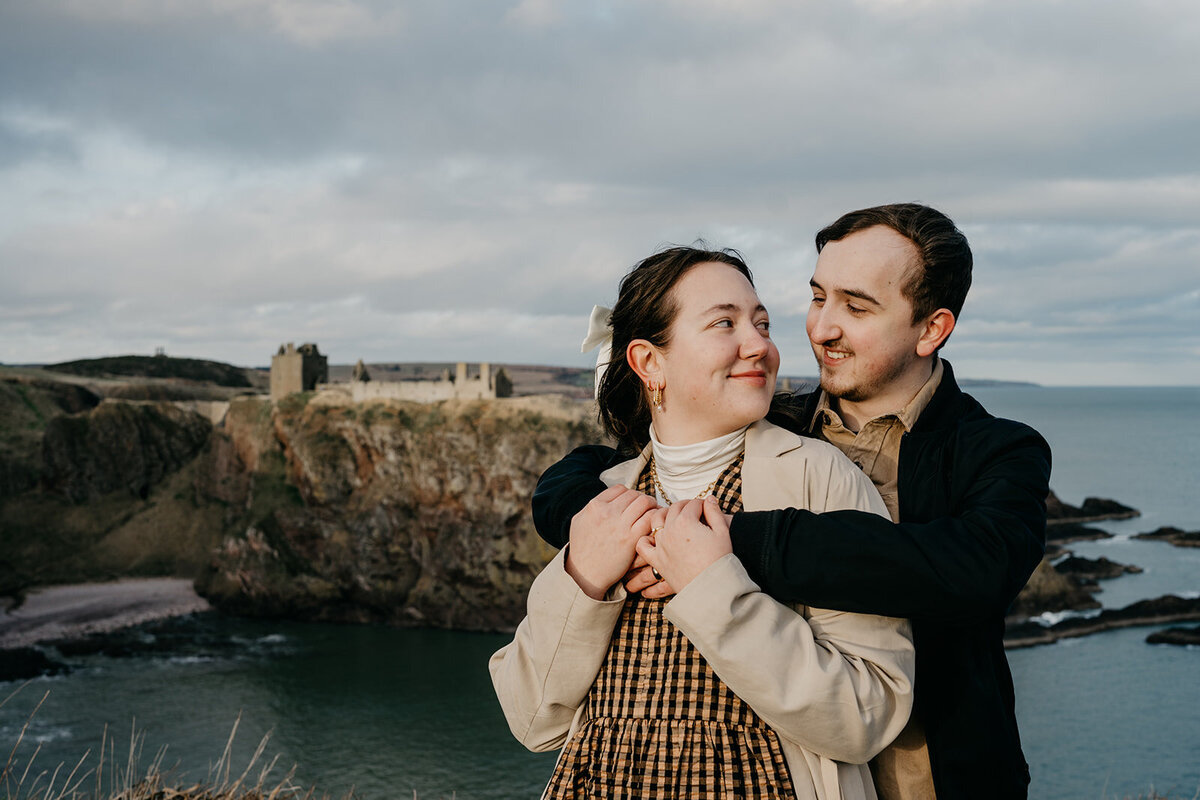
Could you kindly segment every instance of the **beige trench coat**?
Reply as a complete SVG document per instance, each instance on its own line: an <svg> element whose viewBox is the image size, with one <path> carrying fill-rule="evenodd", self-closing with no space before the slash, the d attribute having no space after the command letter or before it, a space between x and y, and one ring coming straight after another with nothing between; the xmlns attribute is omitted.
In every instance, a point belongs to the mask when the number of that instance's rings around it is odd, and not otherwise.
<svg viewBox="0 0 1200 800"><path fill-rule="evenodd" d="M873 800L876 796L866 762L899 735L911 711L915 663L909 625L906 620L780 604L759 589L733 554L712 564L663 607L665 616L698 648L721 679L775 730L781 741L798 797L807 800ZM619 584L604 601L590 599L564 570L564 550L542 571L531 588L525 617L511 642L492 656L488 668L512 733L531 751L560 749L585 720L585 699L601 667L626 594ZM868 510L886 516L886 508L871 483L840 451L822 441L800 437L764 421L751 425L746 439L742 494L745 511L801 506L818 512L849 508ZM633 486L649 456L649 451L602 474L607 484Z"/></svg>

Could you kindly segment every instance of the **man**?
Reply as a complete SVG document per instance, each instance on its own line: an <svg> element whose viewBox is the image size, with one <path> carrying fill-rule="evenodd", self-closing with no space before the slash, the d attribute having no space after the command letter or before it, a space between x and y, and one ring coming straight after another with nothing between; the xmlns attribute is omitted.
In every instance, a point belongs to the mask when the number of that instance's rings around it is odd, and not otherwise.
<svg viewBox="0 0 1200 800"><path fill-rule="evenodd" d="M1013 686L1002 643L1005 612L1043 555L1050 450L1038 432L1020 423L994 418L957 386L950 365L937 356L953 329L970 284L972 257L968 242L948 217L924 205L898 204L851 212L820 232L807 330L820 367L820 390L780 405L772 421L834 443L869 475L887 503L893 521L852 510L818 514L797 509L736 514L728 526L733 551L762 589L783 602L912 619L917 659L916 702L909 728L871 765L883 798L1025 798L1029 779L1016 725ZM613 455L604 447L579 448L544 474L533 499L535 526L547 541L561 547L567 540L571 518L604 488L595 477ZM675 526L701 525L697 512L672 515ZM631 590L648 584L640 572L629 580ZM723 534L726 520L708 518L715 533ZM658 585L646 593L670 591Z"/></svg>

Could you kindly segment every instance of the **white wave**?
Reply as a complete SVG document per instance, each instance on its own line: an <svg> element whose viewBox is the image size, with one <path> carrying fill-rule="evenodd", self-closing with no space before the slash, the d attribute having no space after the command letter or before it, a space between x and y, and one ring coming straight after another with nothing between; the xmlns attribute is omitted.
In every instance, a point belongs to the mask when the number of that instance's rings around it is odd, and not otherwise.
<svg viewBox="0 0 1200 800"><path fill-rule="evenodd" d="M1084 618L1084 619L1096 617L1100 613L1102 609L1090 609L1081 611L1069 610L1054 612L1045 612L1036 616L1030 617L1029 621L1048 627L1067 619L1076 618Z"/></svg>

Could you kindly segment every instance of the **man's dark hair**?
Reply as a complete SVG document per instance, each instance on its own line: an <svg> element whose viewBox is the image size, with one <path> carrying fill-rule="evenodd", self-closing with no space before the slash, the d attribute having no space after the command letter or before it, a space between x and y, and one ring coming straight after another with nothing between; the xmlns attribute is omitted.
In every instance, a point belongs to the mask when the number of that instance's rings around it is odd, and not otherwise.
<svg viewBox="0 0 1200 800"><path fill-rule="evenodd" d="M597 392L600 422L608 434L616 439L621 450L638 452L648 443L651 414L646 390L626 359L626 351L631 341L641 338L664 350L669 344L669 332L678 310L672 290L678 281L695 266L711 262L727 264L741 273L753 284L751 272L738 252L732 249L712 250L675 245L640 261L621 281L617 301L611 313L612 342L611 355Z"/></svg>
<svg viewBox="0 0 1200 800"><path fill-rule="evenodd" d="M946 308L958 317L970 287L973 259L967 239L948 216L930 207L914 203L884 205L850 212L817 233L815 240L818 254L829 241L838 241L854 233L879 225L889 227L912 242L917 252L917 259L906 275L901 286L901 293L913 304L913 324L923 320L941 308Z"/></svg>

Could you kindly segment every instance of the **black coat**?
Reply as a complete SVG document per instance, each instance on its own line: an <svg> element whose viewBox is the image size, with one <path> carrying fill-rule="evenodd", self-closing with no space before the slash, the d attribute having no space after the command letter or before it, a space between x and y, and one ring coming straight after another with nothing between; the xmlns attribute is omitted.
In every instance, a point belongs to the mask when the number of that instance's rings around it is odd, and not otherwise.
<svg viewBox="0 0 1200 800"><path fill-rule="evenodd" d="M898 468L899 524L865 512L842 511L819 514L797 509L737 514L730 529L734 550L756 582L776 599L824 608L912 618L917 657L915 713L925 729L937 798L1025 798L1029 779L1016 725L1012 679L1003 650L1004 614L1042 557L1050 464L1050 449L1039 433L1021 423L995 418L958 386L946 362L942 382L912 431L902 438ZM606 448L579 448L542 475L533 499L535 525L545 540L560 547L567 541L571 517L604 487L596 477L614 455ZM798 397L789 414L772 416L775 422L806 432L819 399L815 393Z"/></svg>

